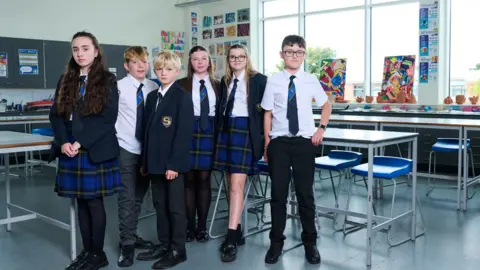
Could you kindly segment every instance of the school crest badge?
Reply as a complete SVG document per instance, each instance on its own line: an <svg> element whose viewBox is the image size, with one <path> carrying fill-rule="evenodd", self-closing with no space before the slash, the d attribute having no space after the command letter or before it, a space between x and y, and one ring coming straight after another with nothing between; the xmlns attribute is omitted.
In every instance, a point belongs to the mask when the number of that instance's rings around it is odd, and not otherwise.
<svg viewBox="0 0 480 270"><path fill-rule="evenodd" d="M164 116L162 119L162 124L167 128L171 126L172 122L172 118L169 116Z"/></svg>

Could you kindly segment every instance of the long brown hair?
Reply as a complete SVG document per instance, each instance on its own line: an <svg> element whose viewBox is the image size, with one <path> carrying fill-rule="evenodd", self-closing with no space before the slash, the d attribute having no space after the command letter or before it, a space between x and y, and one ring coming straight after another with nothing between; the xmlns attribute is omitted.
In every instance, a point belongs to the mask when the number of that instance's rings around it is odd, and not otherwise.
<svg viewBox="0 0 480 270"><path fill-rule="evenodd" d="M216 80L213 73L213 62L210 54L207 49L206 49L202 46L197 45L197 46L192 47L189 52L187 80L186 90L188 90L191 92L193 78L195 71L192 64L192 56L194 52L201 51L206 52L206 53L208 57L208 61L209 65L207 70L210 81L212 86L216 96L217 94L216 83Z"/></svg>
<svg viewBox="0 0 480 270"><path fill-rule="evenodd" d="M231 51L234 49L243 49L245 53L246 57L245 61L247 61L245 69L245 73L244 77L246 82L246 87L247 87L246 91L248 97L250 85L250 78L257 74L258 72L253 67L253 66L247 47L241 44L233 44L229 49L226 56L226 62L225 79L225 83L228 89L228 87L233 77L233 72L231 69L229 61Z"/></svg>
<svg viewBox="0 0 480 270"><path fill-rule="evenodd" d="M72 41L79 37L86 37L90 39L98 53L94 60L88 73L88 76L84 98L85 101L80 108L80 112L84 115L95 114L100 113L108 100L110 92L109 77L110 73L106 71L104 60L100 48L99 43L95 36L87 32L78 32L73 36ZM79 88L80 66L76 63L73 54L68 63L60 85L58 96L56 98L58 115L69 117L75 107L76 101L79 97Z"/></svg>

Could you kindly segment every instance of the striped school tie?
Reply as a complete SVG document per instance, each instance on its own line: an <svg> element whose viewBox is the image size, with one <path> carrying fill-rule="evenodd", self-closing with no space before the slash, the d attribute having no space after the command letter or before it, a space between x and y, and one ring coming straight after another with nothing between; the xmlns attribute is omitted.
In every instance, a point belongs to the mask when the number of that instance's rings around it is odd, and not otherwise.
<svg viewBox="0 0 480 270"><path fill-rule="evenodd" d="M236 90L237 88L238 79L234 79L234 83L231 91L229 96L228 97L227 104L224 116L225 116L224 123L224 127L227 127L229 119L232 114L234 103Z"/></svg>
<svg viewBox="0 0 480 270"><path fill-rule="evenodd" d="M144 100L144 96L142 90L143 86L144 86L142 82L137 89L136 98L137 111L136 120L136 124L135 137L141 142L143 141L144 129L144 115L145 111Z"/></svg>
<svg viewBox="0 0 480 270"><path fill-rule="evenodd" d="M79 97L83 97L85 93L86 83L86 77L87 76L83 75L81 76L80 76L79 93Z"/></svg>
<svg viewBox="0 0 480 270"><path fill-rule="evenodd" d="M204 80L200 80L200 129L204 131L208 129L208 116L210 108L209 107L208 91L205 85L205 81Z"/></svg>
<svg viewBox="0 0 480 270"><path fill-rule="evenodd" d="M296 90L294 82L295 77L293 74L290 78L290 82L288 88L288 98L287 113L287 117L289 121L289 130L291 134L295 136L298 132L299 131L298 114L297 107Z"/></svg>

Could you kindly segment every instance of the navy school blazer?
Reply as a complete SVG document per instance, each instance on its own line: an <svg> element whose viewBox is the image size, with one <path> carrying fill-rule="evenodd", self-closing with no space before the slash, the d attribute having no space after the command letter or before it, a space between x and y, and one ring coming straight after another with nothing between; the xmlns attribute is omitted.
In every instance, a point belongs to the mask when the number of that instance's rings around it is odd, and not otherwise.
<svg viewBox="0 0 480 270"><path fill-rule="evenodd" d="M221 82L217 80L213 81L215 82L211 82L213 87L215 88L216 97L216 101L215 128L215 135L217 135L219 129L221 125L220 126L220 121L218 121L220 115L221 103L222 99L223 101L223 92L221 89ZM186 91L190 93L192 93L192 81L187 78L183 78L177 81L178 85Z"/></svg>
<svg viewBox="0 0 480 270"><path fill-rule="evenodd" d="M115 125L118 113L119 93L117 86L116 76L108 72L107 79L107 85L110 89L110 95L107 103L99 114L82 115L79 111L73 111L71 124L72 134L76 141L80 143L82 148L87 150L89 156L92 162L97 163L102 163L117 158L120 152L119 144L116 135ZM63 116L57 115L57 100L56 99L50 110L49 118L53 131L54 137L49 162L62 155L61 146L65 143L69 142L68 131L69 120ZM55 93L55 97L58 97L60 87L63 75L58 81ZM83 102L82 98L77 102Z"/></svg>
<svg viewBox="0 0 480 270"><path fill-rule="evenodd" d="M193 104L191 94L181 88L175 81L170 87L157 108L158 90L149 93L146 100L146 117L147 121L144 141L143 146L143 166L145 171L149 174L165 174L167 169L181 173L188 172L190 168L189 160L191 139L193 135L193 124L194 120L193 111Z"/></svg>
<svg viewBox="0 0 480 270"><path fill-rule="evenodd" d="M261 106L261 102L265 91L267 80L267 76L260 73L257 73L251 77L249 81L248 108L249 117L250 139L251 138L254 161L258 161L262 158L264 151L263 125L264 121L264 111ZM224 114L223 113L226 109L228 94L228 86L225 81L225 76L221 80L221 95L222 99L220 103L221 105L220 112L219 123L223 123Z"/></svg>

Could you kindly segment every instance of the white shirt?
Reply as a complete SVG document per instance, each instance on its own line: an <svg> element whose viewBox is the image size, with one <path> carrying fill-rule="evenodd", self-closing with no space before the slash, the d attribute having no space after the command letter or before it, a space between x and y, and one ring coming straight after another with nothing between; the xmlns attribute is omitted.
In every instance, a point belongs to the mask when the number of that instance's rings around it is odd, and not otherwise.
<svg viewBox="0 0 480 270"><path fill-rule="evenodd" d="M141 154L141 144L135 137L137 113L137 101L136 97L138 88L141 84L137 80L130 75L127 75L126 77L118 81L119 97L119 107L117 120L115 126L119 143L122 148L132 153L137 154ZM144 79L142 91L144 98L144 106L148 94L152 91L157 89L158 85L154 82L148 79Z"/></svg>
<svg viewBox="0 0 480 270"><path fill-rule="evenodd" d="M311 138L316 130L312 110L312 100L313 98L318 106L322 106L328 99L318 79L313 75L299 70L295 75L294 81L296 92L297 109L298 113L299 131L296 136ZM289 131L289 121L287 118L288 94L288 87L291 75L285 70L269 77L267 83L263 98L261 105L264 110L272 111L272 129L270 133L271 139L281 136L293 136Z"/></svg>
<svg viewBox="0 0 480 270"><path fill-rule="evenodd" d="M232 112L232 117L248 117L249 115L248 111L247 92L247 88L245 78L245 70L243 70L237 78L234 74L231 81L229 85L228 94L229 96L230 94L234 84L234 79L238 79L236 91L234 99L234 104Z"/></svg>
<svg viewBox="0 0 480 270"><path fill-rule="evenodd" d="M163 98L165 98L165 96L170 87L172 86L174 82L171 83L162 89L162 87L158 88L158 91L157 96L159 92L160 93L161 93ZM158 96L157 97L156 109L155 110L158 108L159 103Z"/></svg>
<svg viewBox="0 0 480 270"><path fill-rule="evenodd" d="M200 116L201 112L200 95L200 87L201 85L200 81L201 79L195 75L193 76L192 85L192 98L194 109L194 116ZM215 116L216 111L215 113L216 97L215 92L209 78L209 76L206 76L203 80L205 81L205 85L207 89L209 105L209 116Z"/></svg>

